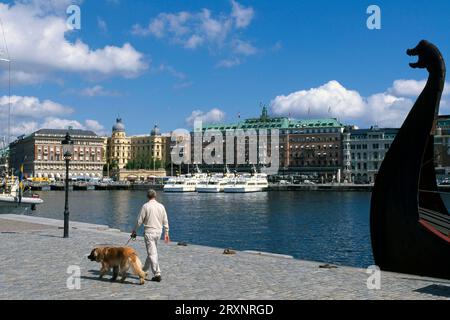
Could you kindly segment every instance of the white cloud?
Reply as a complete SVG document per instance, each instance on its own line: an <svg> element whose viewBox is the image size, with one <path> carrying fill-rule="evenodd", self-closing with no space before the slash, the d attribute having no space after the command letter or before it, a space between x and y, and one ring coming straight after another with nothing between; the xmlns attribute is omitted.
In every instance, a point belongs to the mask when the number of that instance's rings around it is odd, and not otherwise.
<svg viewBox="0 0 450 320"><path fill-rule="evenodd" d="M95 86L82 89L80 93L83 96L89 97L102 96L118 96L121 94L117 93L119 92L106 90L103 86L99 85L95 85Z"/></svg>
<svg viewBox="0 0 450 320"><path fill-rule="evenodd" d="M273 52L277 52L281 50L282 50L283 46L282 42L281 41L277 41L272 47L271 49Z"/></svg>
<svg viewBox="0 0 450 320"><path fill-rule="evenodd" d="M13 70L10 75L6 70L0 74L0 85L4 87L8 87L9 77L11 77L11 82L12 86L25 85L34 85L42 82L45 80L50 80L45 74L38 72L27 72L19 70ZM50 79L53 80L55 79Z"/></svg>
<svg viewBox="0 0 450 320"><path fill-rule="evenodd" d="M67 28L65 10L71 1L62 0L42 1L33 1L20 1L10 5L0 3L0 15L2 19L9 51L14 67L27 74L48 73L52 71L60 71L84 74L99 74L105 76L114 76L133 77L138 75L146 69L147 65L142 54L136 50L128 42L119 47L111 45L95 49L78 39L71 43L65 36L76 31L71 31Z"/></svg>
<svg viewBox="0 0 450 320"><path fill-rule="evenodd" d="M202 47L206 47L213 51L220 51L227 50L237 55L242 55L249 56L257 53L257 49L249 42L240 39L240 30L249 26L252 21L254 14L253 8L244 6L235 1L231 1L232 9L230 13L222 13L215 15L208 9L203 9L197 12L189 12L183 11L175 13L160 13L154 18L144 27L138 24L134 25L132 29L133 34L141 36L153 36L159 39L168 39L171 43L182 46L184 48L193 50Z"/></svg>
<svg viewBox="0 0 450 320"><path fill-rule="evenodd" d="M183 81L185 82L181 82L174 84L173 88L177 90L185 89L190 87L194 84L193 83L192 81Z"/></svg>
<svg viewBox="0 0 450 320"><path fill-rule="evenodd" d="M427 80L412 80L398 79L400 80L395 80L391 88L387 91L395 95L402 96L418 96L422 91L425 86ZM450 84L446 81L443 94L446 95L450 94Z"/></svg>
<svg viewBox="0 0 450 320"><path fill-rule="evenodd" d="M27 96L11 96L11 108L15 117L41 118L43 117L59 115L67 115L73 113L73 109L50 100L46 100L42 101L35 97ZM2 96L0 99L0 118L6 118L8 114L9 102L8 96Z"/></svg>
<svg viewBox="0 0 450 320"><path fill-rule="evenodd" d="M252 7L245 7L233 0L232 1L232 11L231 16L235 19L235 23L237 28L244 28L248 26L251 22L254 17L254 11Z"/></svg>
<svg viewBox="0 0 450 320"><path fill-rule="evenodd" d="M23 135L30 134L40 129L66 129L69 127L76 129L91 130L100 135L108 135L107 130L105 130L104 126L95 120L88 119L81 123L81 122L75 120L53 117L49 117L39 120L29 120L13 118L11 130L11 142L16 137ZM0 128L0 136L7 136L7 131L6 122L2 119L0 119L0 123L6 124Z"/></svg>
<svg viewBox="0 0 450 320"><path fill-rule="evenodd" d="M105 20L104 21L101 17L97 17L97 25L99 29L102 33L106 33L108 30L108 26Z"/></svg>
<svg viewBox="0 0 450 320"><path fill-rule="evenodd" d="M177 70L172 66L167 64L161 63L157 69L158 72L165 72L176 78L180 80L183 80L187 78L187 75Z"/></svg>
<svg viewBox="0 0 450 320"><path fill-rule="evenodd" d="M54 14L65 14L67 7L73 4L75 5L79 5L83 3L83 0L16 0L15 2L19 4L26 5L45 14L51 13Z"/></svg>
<svg viewBox="0 0 450 320"><path fill-rule="evenodd" d="M291 113L292 116L300 116L309 115L312 117L325 117L329 116L328 111L330 107L342 118L358 119L364 113L364 101L358 92L346 89L338 81L331 81L319 87L307 90L303 90L292 93L286 96L282 95L275 98L272 102L272 108L275 114L287 114Z"/></svg>
<svg viewBox="0 0 450 320"><path fill-rule="evenodd" d="M79 121L68 119L64 119L53 117L49 117L44 119L44 123L38 124L38 129L44 129L42 128L53 129L66 129L70 127L74 129L91 130L100 135L107 135L105 127L95 120L88 119L81 123Z"/></svg>
<svg viewBox="0 0 450 320"><path fill-rule="evenodd" d="M97 121L96 120L88 119L84 121L84 126L87 130L91 130L93 131L99 135L106 135L108 134L104 126Z"/></svg>
<svg viewBox="0 0 450 320"><path fill-rule="evenodd" d="M225 113L221 110L217 108L214 108L206 112L200 110L196 110L192 111L191 115L186 118L185 120L187 125L191 126L192 127L193 126L195 121L201 121L204 123L215 123L223 121L225 117Z"/></svg>
<svg viewBox="0 0 450 320"><path fill-rule="evenodd" d="M406 97L398 97L385 93L379 93L369 96L365 101L365 112L361 120L367 126L375 124L385 127L400 127L414 103L414 101Z"/></svg>
<svg viewBox="0 0 450 320"><path fill-rule="evenodd" d="M277 115L289 115L302 118L319 118L336 117L340 120L352 124L357 124L363 126L369 126L375 124L387 127L391 126L396 127L400 126L414 103L417 95L422 91L424 82L413 80L400 80L394 81L393 86L384 92L373 94L367 97L363 97L359 92L347 89L338 82L333 80L319 87L306 90L302 90L286 95L281 95L274 98L271 103L273 113ZM445 98L441 104L441 109L448 107Z"/></svg>
<svg viewBox="0 0 450 320"><path fill-rule="evenodd" d="M11 96L11 140L15 137L25 134L29 134L39 129L45 128L62 129L71 126L82 129L93 130L101 135L106 132L103 126L95 120L86 120L82 123L78 121L66 118L74 112L73 108L61 104L50 100L41 100L36 97L26 96ZM7 136L8 130L8 118L9 100L7 96L2 96L0 99L0 137Z"/></svg>
<svg viewBox="0 0 450 320"><path fill-rule="evenodd" d="M238 54L241 54L247 56L253 55L257 53L257 49L254 46L247 42L237 39L235 39L232 43L233 47L233 51Z"/></svg>
<svg viewBox="0 0 450 320"><path fill-rule="evenodd" d="M152 70L153 72L158 73L162 73L167 74L176 79L176 83L173 86L174 89L184 89L190 87L193 83L189 80L187 75L183 72L179 71L174 67L170 65L163 63L161 63L158 67Z"/></svg>
<svg viewBox="0 0 450 320"><path fill-rule="evenodd" d="M187 39L185 44L184 45L185 48L191 49L195 49L200 46L204 43L204 39L200 36L195 34L191 36Z"/></svg>
<svg viewBox="0 0 450 320"><path fill-rule="evenodd" d="M22 135L31 133L37 131L39 128L39 124L35 121L27 121L25 122L15 122L13 127L12 125L11 130L11 137L10 141L13 141L15 136L16 137L20 136ZM7 136L7 130L5 126L1 131L2 135Z"/></svg>
<svg viewBox="0 0 450 320"><path fill-rule="evenodd" d="M241 64L241 60L238 58L232 58L230 59L226 59L222 60L217 63L216 67L221 68L231 68L237 66Z"/></svg>

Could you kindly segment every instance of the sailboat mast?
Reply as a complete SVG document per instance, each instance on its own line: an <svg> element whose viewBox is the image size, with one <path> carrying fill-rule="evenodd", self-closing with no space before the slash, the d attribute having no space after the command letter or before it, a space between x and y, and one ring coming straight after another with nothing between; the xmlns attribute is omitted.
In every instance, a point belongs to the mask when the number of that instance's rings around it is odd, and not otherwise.
<svg viewBox="0 0 450 320"><path fill-rule="evenodd" d="M8 130L7 134L8 134L7 140L7 144L9 148L11 133L11 62L9 58L8 65Z"/></svg>
<svg viewBox="0 0 450 320"><path fill-rule="evenodd" d="M8 148L10 144L11 140L11 106L11 60L7 43L6 39L5 30L3 24L3 22L0 17L0 25L2 33L5 52L6 54L6 58L4 57L0 57L0 60L8 63L8 124L7 135L6 144L7 144L6 148ZM6 164L6 171L8 175L8 165L9 159ZM8 159L9 157L11 155L8 155Z"/></svg>

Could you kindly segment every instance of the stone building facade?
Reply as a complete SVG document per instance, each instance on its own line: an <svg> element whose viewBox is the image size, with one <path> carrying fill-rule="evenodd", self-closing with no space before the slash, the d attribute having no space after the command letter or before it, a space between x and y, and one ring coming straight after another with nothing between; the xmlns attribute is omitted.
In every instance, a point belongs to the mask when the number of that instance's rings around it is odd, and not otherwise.
<svg viewBox="0 0 450 320"><path fill-rule="evenodd" d="M379 128L375 126L368 129L360 129L346 128L343 135L344 168L343 172L345 180L356 183L374 183L378 171L387 151L389 149L399 130L394 128Z"/></svg>
<svg viewBox="0 0 450 320"><path fill-rule="evenodd" d="M17 173L22 163L24 164L24 175L27 177L62 179L65 177L65 163L62 152L62 147L61 143L68 131L74 143L74 151L69 169L71 177L80 177L101 178L103 169L103 144L104 140L92 131L68 129L69 130L49 129L41 129L27 136L20 137L10 145L10 168Z"/></svg>
<svg viewBox="0 0 450 320"><path fill-rule="evenodd" d="M434 139L435 147L435 164L438 174L450 174L450 115L443 115L439 116L436 124L435 141Z"/></svg>
<svg viewBox="0 0 450 320"><path fill-rule="evenodd" d="M161 134L160 129L155 125L150 134L146 135L127 136L125 126L119 117L112 128L112 136L107 138L106 145L106 163L117 179L121 179L126 176L127 165L133 163L140 161L150 162L150 169L160 175L161 171L159 169L164 168L170 158L170 153L169 149L170 141L170 136ZM144 176L152 175L152 172L147 172ZM133 168L129 170L139 170L143 168Z"/></svg>

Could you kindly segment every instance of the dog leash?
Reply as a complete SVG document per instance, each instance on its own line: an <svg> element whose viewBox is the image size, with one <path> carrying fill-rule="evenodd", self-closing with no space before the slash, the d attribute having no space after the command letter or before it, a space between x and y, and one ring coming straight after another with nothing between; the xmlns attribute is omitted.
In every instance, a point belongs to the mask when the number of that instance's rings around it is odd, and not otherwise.
<svg viewBox="0 0 450 320"><path fill-rule="evenodd" d="M102 243L104 244L97 244L93 245L96 247L105 246L114 246L114 244L106 243ZM131 235L129 240L128 240L124 246L127 246L130 242L131 241L136 241L136 237L131 237Z"/></svg>
<svg viewBox="0 0 450 320"><path fill-rule="evenodd" d="M136 241L136 236L132 237L134 236L130 236L130 239L126 242L125 246L129 246L127 245L131 242L129 241Z"/></svg>

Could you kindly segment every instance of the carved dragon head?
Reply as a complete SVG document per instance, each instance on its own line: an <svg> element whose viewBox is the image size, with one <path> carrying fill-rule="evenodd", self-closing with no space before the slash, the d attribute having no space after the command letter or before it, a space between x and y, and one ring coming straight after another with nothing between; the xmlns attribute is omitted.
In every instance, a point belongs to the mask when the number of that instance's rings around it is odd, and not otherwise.
<svg viewBox="0 0 450 320"><path fill-rule="evenodd" d="M440 72L445 71L445 67L442 56L440 52L436 46L426 40L421 40L417 46L412 49L408 49L406 53L410 56L418 56L418 61L414 63L409 63L410 67L415 68L425 68L431 73Z"/></svg>

